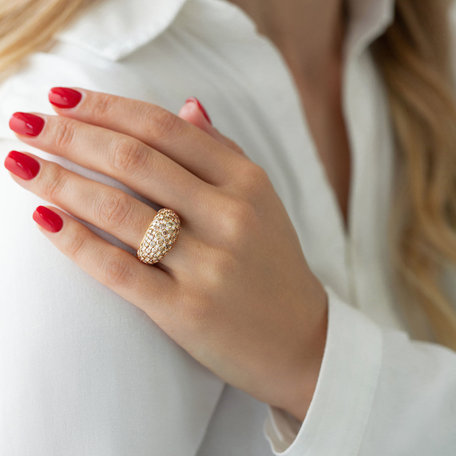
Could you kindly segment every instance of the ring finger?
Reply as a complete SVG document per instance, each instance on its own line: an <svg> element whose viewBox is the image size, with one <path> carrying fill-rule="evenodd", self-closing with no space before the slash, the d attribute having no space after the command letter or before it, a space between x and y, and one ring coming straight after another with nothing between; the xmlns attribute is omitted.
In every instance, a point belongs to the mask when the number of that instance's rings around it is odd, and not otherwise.
<svg viewBox="0 0 456 456"><path fill-rule="evenodd" d="M13 179L20 185L48 201L53 203L75 216L92 224L113 235L127 245L137 250L146 231L156 212L153 208L122 191L113 187L97 182L70 171L56 163L42 159L32 154L15 151L11 151L5 159L5 165L12 174ZM178 238L179 251L176 256L173 247L160 262L175 272L183 270L187 255L188 245L193 243L187 230L182 229Z"/></svg>

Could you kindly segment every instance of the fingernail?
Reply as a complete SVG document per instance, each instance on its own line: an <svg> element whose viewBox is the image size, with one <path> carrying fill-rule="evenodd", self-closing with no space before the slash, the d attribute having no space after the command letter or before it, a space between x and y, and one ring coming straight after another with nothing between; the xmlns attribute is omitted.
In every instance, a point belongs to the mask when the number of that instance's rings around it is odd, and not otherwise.
<svg viewBox="0 0 456 456"><path fill-rule="evenodd" d="M9 127L14 131L19 134L30 136L36 136L42 131L45 122L43 118L33 114L21 112L15 112L12 116L9 121Z"/></svg>
<svg viewBox="0 0 456 456"><path fill-rule="evenodd" d="M72 108L76 106L80 102L82 95L80 92L70 88L62 87L54 87L50 89L48 96L50 103L59 108Z"/></svg>
<svg viewBox="0 0 456 456"><path fill-rule="evenodd" d="M5 167L14 174L23 179L28 180L32 179L38 174L40 167L39 162L33 158L23 153L14 150L9 152L5 159L4 164Z"/></svg>
<svg viewBox="0 0 456 456"><path fill-rule="evenodd" d="M33 214L33 220L41 226L47 230L51 232L59 232L63 225L63 220L58 214L44 206L38 206L35 210Z"/></svg>
<svg viewBox="0 0 456 456"><path fill-rule="evenodd" d="M191 97L186 100L186 103L191 102L192 102L196 103L200 110L211 125L212 125L212 122L207 112L200 102L196 97Z"/></svg>

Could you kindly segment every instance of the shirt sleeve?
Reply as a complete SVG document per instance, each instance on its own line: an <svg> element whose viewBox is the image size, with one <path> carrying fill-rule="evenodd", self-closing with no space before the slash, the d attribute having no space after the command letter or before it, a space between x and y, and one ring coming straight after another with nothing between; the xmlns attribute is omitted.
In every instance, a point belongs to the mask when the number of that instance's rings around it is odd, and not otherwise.
<svg viewBox="0 0 456 456"><path fill-rule="evenodd" d="M293 456L366 455L370 456L411 454L415 456L432 454L443 456L456 454L456 352L434 343L411 340L405 332L383 328L343 300L330 287L324 286L328 296L328 329L325 349L316 389L305 419L301 422L283 410L273 406L268 406L268 415L264 423L263 432L269 443L274 455Z"/></svg>

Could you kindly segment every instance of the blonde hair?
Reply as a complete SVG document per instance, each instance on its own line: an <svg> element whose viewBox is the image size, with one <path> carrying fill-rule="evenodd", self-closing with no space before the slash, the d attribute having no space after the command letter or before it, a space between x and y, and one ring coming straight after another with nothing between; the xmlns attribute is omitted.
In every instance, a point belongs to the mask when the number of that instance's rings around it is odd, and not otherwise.
<svg viewBox="0 0 456 456"><path fill-rule="evenodd" d="M405 316L409 321L411 333L420 331L412 317L417 312L417 305L427 319L433 339L444 345L456 350L456 306L445 293L441 281L444 269L456 261L456 104L452 63L449 12L451 0L396 0L395 21L372 46L373 54L386 85L396 141L397 185L389 222L390 250L397 289L402 289L400 301Z"/></svg>
<svg viewBox="0 0 456 456"><path fill-rule="evenodd" d="M394 23L372 45L373 55L384 80L387 91L396 144L397 178L396 194L391 212L389 242L391 252L393 276L404 294L396 300L410 326L410 333L415 330L412 315L417 310L423 312L431 331L431 338L456 351L456 309L445 294L439 278L445 264L456 263L456 104L450 55L449 12L450 0L396 0ZM55 33L79 12L88 0L0 0L0 74L5 75L28 54L47 45Z"/></svg>
<svg viewBox="0 0 456 456"><path fill-rule="evenodd" d="M4 78L15 70L15 64L19 62L27 55L36 49L45 47L51 40L54 34L75 16L89 1L83 0L0 0L0 72Z"/></svg>

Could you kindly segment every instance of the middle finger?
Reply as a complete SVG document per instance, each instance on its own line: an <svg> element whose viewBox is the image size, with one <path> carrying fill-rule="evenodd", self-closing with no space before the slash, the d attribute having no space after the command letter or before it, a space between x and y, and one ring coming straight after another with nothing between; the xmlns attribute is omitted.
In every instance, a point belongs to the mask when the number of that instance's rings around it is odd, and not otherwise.
<svg viewBox="0 0 456 456"><path fill-rule="evenodd" d="M115 178L146 198L162 206L171 208L188 220L196 221L205 215L198 213L200 207L206 210L216 191L215 187L205 182L171 159L133 137L72 119L49 115L25 113L14 113L10 120L10 127L21 140L34 147L69 159L74 162Z"/></svg>

